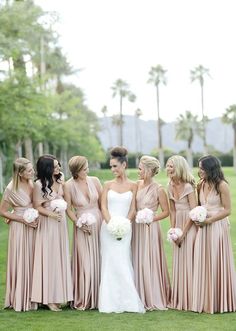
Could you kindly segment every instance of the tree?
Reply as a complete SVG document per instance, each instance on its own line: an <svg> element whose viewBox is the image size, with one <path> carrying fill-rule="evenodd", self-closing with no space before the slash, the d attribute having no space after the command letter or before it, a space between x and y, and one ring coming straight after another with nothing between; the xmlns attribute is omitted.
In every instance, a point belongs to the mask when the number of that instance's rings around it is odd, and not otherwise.
<svg viewBox="0 0 236 331"><path fill-rule="evenodd" d="M139 156L141 152L142 148L141 144L142 144L141 132L139 123L139 119L142 115L142 112L139 108L135 110L135 133L136 151L136 166L138 166Z"/></svg>
<svg viewBox="0 0 236 331"><path fill-rule="evenodd" d="M127 99L131 102L135 102L136 98L136 97L129 89L129 85L124 81L120 79L119 79L115 81L113 86L110 88L113 90L113 94L112 96L114 97L118 95L119 97L120 104L119 115L119 124L116 125L118 125L120 130L119 137L119 145L122 146L123 146L123 102L123 98L129 98Z"/></svg>
<svg viewBox="0 0 236 331"><path fill-rule="evenodd" d="M160 115L160 104L159 85L161 84L166 85L167 82L166 75L167 70L163 69L163 67L162 66L158 64L157 66L151 68L149 72L149 76L148 83L149 83L153 84L156 88L157 108L157 125L158 145L158 151L159 159L161 166L164 166L164 156L162 138L162 134L161 129L162 123Z"/></svg>
<svg viewBox="0 0 236 331"><path fill-rule="evenodd" d="M233 151L233 163L235 171L236 173L236 104L233 104L226 109L224 115L223 113L222 119L223 123L231 124L233 129L234 134Z"/></svg>
<svg viewBox="0 0 236 331"><path fill-rule="evenodd" d="M187 150L186 148L187 156L187 160L191 169L193 166L192 145L195 133L196 134L201 136L201 124L198 120L198 116L197 115L193 115L190 111L186 111L184 115L180 114L178 118L175 126L176 132L176 139L178 140L182 140L187 142Z"/></svg>
<svg viewBox="0 0 236 331"><path fill-rule="evenodd" d="M209 76L210 78L209 70L201 65L200 65L191 70L190 73L191 77L191 82L198 81L200 85L201 91L201 101L202 121L202 134L203 140L204 154L207 154L207 150L206 131L206 123L207 119L204 112L204 80L206 76Z"/></svg>
<svg viewBox="0 0 236 331"><path fill-rule="evenodd" d="M107 132L109 140L109 148L112 147L112 138L110 130L109 120L107 116L108 111L107 106L104 105L101 110L102 115L103 113L104 119L104 123L105 129Z"/></svg>

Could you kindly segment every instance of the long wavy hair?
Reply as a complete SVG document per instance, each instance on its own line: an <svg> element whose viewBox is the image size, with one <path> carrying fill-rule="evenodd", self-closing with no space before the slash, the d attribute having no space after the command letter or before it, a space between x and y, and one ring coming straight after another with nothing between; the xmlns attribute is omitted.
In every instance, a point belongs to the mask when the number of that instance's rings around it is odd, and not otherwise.
<svg viewBox="0 0 236 331"><path fill-rule="evenodd" d="M37 179L35 180L40 180L42 185L43 197L45 197L49 194L50 196L52 192L51 186L52 187L55 177L56 182L59 182L62 176L62 173L53 176L54 168L54 160L58 160L55 156L48 154L47 154L40 157L39 158L36 165L37 175ZM58 161L59 165L61 164ZM48 194L48 190L50 191Z"/></svg>
<svg viewBox="0 0 236 331"><path fill-rule="evenodd" d="M227 181L224 176L219 159L214 156L210 155L209 155L201 157L198 161L198 165L201 161L201 168L205 171L206 175L206 180L208 183L213 185L217 193L220 194L219 186L221 181L224 180L222 181L228 182ZM200 187L203 181L203 180L201 180L198 185Z"/></svg>

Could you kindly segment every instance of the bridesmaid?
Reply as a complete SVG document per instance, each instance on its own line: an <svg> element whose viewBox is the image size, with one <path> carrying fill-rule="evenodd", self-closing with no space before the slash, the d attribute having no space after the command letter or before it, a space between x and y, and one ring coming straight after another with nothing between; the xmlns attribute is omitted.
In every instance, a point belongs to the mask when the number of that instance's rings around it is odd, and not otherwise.
<svg viewBox="0 0 236 331"><path fill-rule="evenodd" d="M230 237L230 227L228 217L231 212L231 202L229 186L224 176L219 160L215 156L208 155L199 159L199 173L200 181L198 187L199 203L207 209L207 219L202 223L198 224L199 228L196 239L194 258L194 274L193 305L192 310L196 312L204 312L212 314L216 312L236 312L236 276L232 249Z"/></svg>
<svg viewBox="0 0 236 331"><path fill-rule="evenodd" d="M179 228L184 232L181 238L175 242L173 249L173 259L172 282L172 291L170 308L181 310L191 310L192 306L193 271L193 266L194 244L196 236L197 228L189 218L189 213L191 209L197 206L197 203L195 189L195 181L187 162L182 156L174 155L167 160L166 168L170 181L168 185L168 192L170 204L170 212L171 226Z"/></svg>
<svg viewBox="0 0 236 331"><path fill-rule="evenodd" d="M68 206L67 212L74 225L72 260L73 295L74 308L79 310L94 309L98 307L98 296L100 276L100 260L99 235L102 219L101 213L99 209L100 198L102 187L98 178L88 176L89 169L87 159L82 156L73 156L69 162L69 167L72 177L65 183L65 196ZM85 213L90 213L95 217L96 223L89 226L85 225L79 228L76 223L80 216Z"/></svg>
<svg viewBox="0 0 236 331"><path fill-rule="evenodd" d="M12 308L16 311L25 311L37 309L37 304L32 303L31 298L33 264L35 236L35 232L34 228L37 227L37 220L31 223L27 223L23 218L24 211L29 208L32 208L33 179L34 171L32 164L28 159L22 158L17 158L13 164L13 176L4 193L0 206L0 215L8 219L9 229L8 254L6 287L5 308ZM9 212L11 208L13 212Z"/></svg>
<svg viewBox="0 0 236 331"><path fill-rule="evenodd" d="M48 306L51 311L61 311L59 304L65 303L73 300L71 272L70 266L69 245L67 223L65 211L56 209L51 206L52 201L56 199L61 199L63 203L63 185L61 179L60 167L58 161L54 156L48 155L42 155L37 162L37 180L34 186L33 199L35 208L37 208L40 214L39 219L39 223L36 236L35 251L35 260L33 276L32 301L44 304Z"/></svg>
<svg viewBox="0 0 236 331"><path fill-rule="evenodd" d="M169 302L171 292L170 283L160 226L158 222L169 216L168 198L163 187L154 181L154 176L160 171L160 163L156 158L149 156L144 156L140 159L139 168L139 176L137 196L136 195L137 211L148 207L155 213L160 205L161 211L154 216L153 222L149 225L133 222L133 234L132 243L133 261L136 287L139 293L141 299L144 305L146 310L153 310L157 309L161 310L165 310Z"/></svg>

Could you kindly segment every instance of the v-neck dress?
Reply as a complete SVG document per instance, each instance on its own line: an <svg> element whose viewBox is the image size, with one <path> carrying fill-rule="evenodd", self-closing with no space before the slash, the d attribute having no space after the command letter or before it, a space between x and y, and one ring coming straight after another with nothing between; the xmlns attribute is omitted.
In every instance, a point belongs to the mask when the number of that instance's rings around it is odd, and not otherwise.
<svg viewBox="0 0 236 331"><path fill-rule="evenodd" d="M6 285L5 308L9 307L14 309L16 311L26 311L37 308L37 305L31 302L32 280L33 267L35 243L35 238L36 230L20 222L10 221L9 226L8 249L7 268ZM7 201L12 207L14 211L17 215L22 215L27 208L32 208L32 198L24 191L20 189L14 192L12 188L12 182L10 182L7 187L4 193L3 200Z"/></svg>
<svg viewBox="0 0 236 331"><path fill-rule="evenodd" d="M193 303L192 310L200 313L201 312L211 313L220 312L219 313L236 311L236 276L230 234L230 226L228 217L208 225L199 228L196 239L194 253L194 271L193 294ZM219 194L213 188L209 193L207 197L204 196L203 188L201 188L199 197L201 205L207 209L208 216L212 216L222 210L223 208Z"/></svg>
<svg viewBox="0 0 236 331"><path fill-rule="evenodd" d="M78 183L72 178L67 182L69 191L70 191L72 201L72 205L76 213L77 219L84 213L90 213L94 215L96 219L96 223L91 226L91 234L86 233L74 225L73 236L72 261L73 294L74 299L74 307L82 310L89 309L94 309L98 307L98 297L100 277L100 253L99 236L102 220L102 216L100 211L98 202L99 198L99 193L95 185L92 177L87 176L87 181L89 197L86 197L79 187Z"/></svg>
<svg viewBox="0 0 236 331"><path fill-rule="evenodd" d="M148 226L145 224L138 224L133 221L132 244L132 253L135 281L135 285L146 310L166 310L170 299L171 290L169 277L161 230L159 222L153 222ZM136 196L137 210L148 208L156 212L159 206L159 186L156 182L151 184L138 191Z"/></svg>
<svg viewBox="0 0 236 331"><path fill-rule="evenodd" d="M53 218L39 214L39 222L36 235L35 250L35 259L33 275L32 301L45 304L56 303L66 303L73 300L72 285L71 271L69 249L69 243L67 221L65 211L62 212L62 220L59 222ZM55 199L63 199L63 191L62 184L60 184L58 193L53 192L45 197L43 197L42 186L40 181L37 181L34 186L34 195L33 200L38 204L42 204L42 206L52 212L52 207L50 206L50 202Z"/></svg>
<svg viewBox="0 0 236 331"><path fill-rule="evenodd" d="M183 310L191 310L192 306L193 284L193 269L194 247L195 240L197 231L197 227L193 224L187 233L180 247L173 243L173 250L172 273L172 289L171 302L170 307L174 309ZM171 183L168 186L168 191L169 199L174 202L176 212L175 227L183 230L189 218L190 207L188 199L188 195L194 192L194 187L189 183L185 183L183 191L181 195L178 200L173 196Z"/></svg>

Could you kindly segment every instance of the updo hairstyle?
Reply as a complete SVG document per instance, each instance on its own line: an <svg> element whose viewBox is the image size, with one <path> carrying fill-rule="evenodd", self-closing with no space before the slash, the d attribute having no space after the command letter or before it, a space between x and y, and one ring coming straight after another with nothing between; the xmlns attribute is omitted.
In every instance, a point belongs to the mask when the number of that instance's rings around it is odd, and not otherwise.
<svg viewBox="0 0 236 331"><path fill-rule="evenodd" d="M78 177L79 172L81 171L88 162L86 157L82 156L73 156L69 161L68 165L72 176L75 179L79 178Z"/></svg>
<svg viewBox="0 0 236 331"><path fill-rule="evenodd" d="M123 147L118 146L113 148L112 148L110 152L110 158L112 159L116 159L121 163L125 162L127 167L128 165L128 159L127 155L128 153L127 149Z"/></svg>
<svg viewBox="0 0 236 331"><path fill-rule="evenodd" d="M159 173L160 169L160 163L158 159L154 157L146 155L141 157L140 162L141 163L143 164L145 168L145 173L146 171L150 172L151 176L152 177Z"/></svg>

